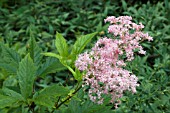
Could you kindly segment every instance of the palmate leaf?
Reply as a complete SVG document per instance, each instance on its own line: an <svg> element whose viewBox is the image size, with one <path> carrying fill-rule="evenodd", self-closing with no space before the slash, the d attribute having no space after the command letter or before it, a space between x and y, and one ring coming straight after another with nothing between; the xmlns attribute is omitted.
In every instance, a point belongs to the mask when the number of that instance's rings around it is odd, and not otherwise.
<svg viewBox="0 0 170 113"><path fill-rule="evenodd" d="M15 51L12 49L8 47L1 43L0 44L0 50L1 48L0 57L1 57L0 60L0 67L4 69L8 72L11 73L16 74L17 69L20 61L21 59L20 55Z"/></svg>
<svg viewBox="0 0 170 113"><path fill-rule="evenodd" d="M48 58L47 59L38 70L37 73L37 75L43 77L50 73L54 73L58 71L64 70L67 68L65 67L60 63L58 59L50 57Z"/></svg>
<svg viewBox="0 0 170 113"><path fill-rule="evenodd" d="M35 38L31 37L29 41L29 50L30 56L33 60L36 66L38 66L39 65L42 58L42 54L41 56L42 50L41 49L37 44L35 40Z"/></svg>
<svg viewBox="0 0 170 113"><path fill-rule="evenodd" d="M97 33L96 31L95 33L91 33L91 34L84 35L78 38L74 45L72 50L71 53L72 56L75 56L81 53L85 47Z"/></svg>
<svg viewBox="0 0 170 113"><path fill-rule="evenodd" d="M36 68L31 58L30 57L29 53L28 55L26 55L24 59L19 63L19 68L17 74L19 83L20 89L22 96L26 99L30 96L31 96L33 89L33 85L35 77L36 69Z"/></svg>
<svg viewBox="0 0 170 113"><path fill-rule="evenodd" d="M60 86L56 84L51 86L50 86L43 89L38 92L36 92L33 98L34 98L34 102L37 104L49 107L53 107L55 102L56 97L61 96L67 95L69 93L69 89L66 88L62 86Z"/></svg>
<svg viewBox="0 0 170 113"><path fill-rule="evenodd" d="M67 57L68 55L68 46L64 37L59 33L57 33L56 36L55 45L57 49L57 50L62 57Z"/></svg>

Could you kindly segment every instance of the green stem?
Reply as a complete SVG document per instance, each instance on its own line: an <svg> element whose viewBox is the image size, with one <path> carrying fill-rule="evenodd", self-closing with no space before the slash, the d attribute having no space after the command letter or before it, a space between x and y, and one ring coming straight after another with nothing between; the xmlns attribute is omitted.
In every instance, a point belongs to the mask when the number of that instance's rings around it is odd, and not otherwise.
<svg viewBox="0 0 170 113"><path fill-rule="evenodd" d="M57 107L61 97L60 96L55 104L55 107ZM53 113L55 109L54 109L50 112Z"/></svg>
<svg viewBox="0 0 170 113"><path fill-rule="evenodd" d="M59 104L56 108L57 109L63 104L67 101L75 95L73 94L76 94L81 88L81 86L80 86L71 94L73 95L68 95L66 99Z"/></svg>
<svg viewBox="0 0 170 113"><path fill-rule="evenodd" d="M57 104L55 105L55 109L57 109L71 98L80 90L82 86L80 84L80 87L78 82L76 89L75 87L75 90L72 94L67 96L64 101L62 101L59 105L57 101ZM55 111L53 110L51 113L53 113Z"/></svg>
<svg viewBox="0 0 170 113"><path fill-rule="evenodd" d="M60 100L60 96L57 101L55 106L57 107Z"/></svg>

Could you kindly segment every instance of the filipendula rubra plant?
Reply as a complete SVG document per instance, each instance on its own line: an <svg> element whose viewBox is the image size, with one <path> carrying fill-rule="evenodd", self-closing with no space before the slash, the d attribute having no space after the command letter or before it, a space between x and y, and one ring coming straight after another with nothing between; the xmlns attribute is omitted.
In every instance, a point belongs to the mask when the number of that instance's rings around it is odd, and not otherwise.
<svg viewBox="0 0 170 113"><path fill-rule="evenodd" d="M135 94L136 90L136 87L140 85L137 83L138 79L135 75L131 72L125 69L126 63L132 61L134 58L134 50L138 49L138 53L142 54L146 54L139 42L145 40L152 41L153 39L147 34L149 33L143 33L142 30L145 26L141 23L137 24L132 22L132 17L128 16L122 16L118 17L111 16L107 18L103 21L111 23L110 24L108 28L108 33L112 34L113 37L110 38L106 37L99 39L91 50L91 51L80 54L75 62L75 66L81 71L83 71L83 87L88 87L88 93L90 100L99 104L102 104L104 100L103 95L110 95L111 97L110 103L114 103L116 109L118 104L120 104L120 100L118 99L123 96L123 92L128 90Z"/></svg>

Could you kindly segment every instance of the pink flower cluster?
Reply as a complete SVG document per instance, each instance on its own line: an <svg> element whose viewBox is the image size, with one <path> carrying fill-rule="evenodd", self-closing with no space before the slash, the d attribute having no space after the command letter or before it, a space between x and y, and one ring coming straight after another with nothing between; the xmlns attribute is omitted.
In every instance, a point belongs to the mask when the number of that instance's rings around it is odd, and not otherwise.
<svg viewBox="0 0 170 113"><path fill-rule="evenodd" d="M144 54L145 54L145 52L142 47L142 46L139 45L139 41L141 40L148 39L146 40L151 41L153 40L152 37L149 36L148 33L144 33L140 31L144 28L144 26L141 22L138 26L137 24L132 22L132 17L128 16L121 16L117 18L113 16L112 16L105 19L105 22L110 22L111 25L109 26L108 31L110 33L114 35L114 37L119 37L119 38L118 42L123 45L121 46L124 51L125 51L127 59L128 60L130 61L134 59L133 50L137 49L137 48L139 49L139 53Z"/></svg>
<svg viewBox="0 0 170 113"><path fill-rule="evenodd" d="M113 16L106 18L104 22L110 22L111 25L109 26L108 31L109 33L113 34L114 38L108 38L106 37L99 39L90 52L86 52L82 54L81 53L75 63L75 66L80 70L84 72L83 83L83 87L88 86L89 88L88 93L90 98L93 102L97 102L98 104L102 104L104 100L103 95L111 95L111 99L110 102L115 103L115 108L120 102L121 101L117 100L123 96L123 92L127 90L132 91L132 93L136 93L136 87L140 85L137 83L138 79L137 77L123 67L127 66L124 60L126 56L127 61L130 61L134 59L134 51L135 49L139 49L139 53L144 54L145 54L145 52L142 47L139 43L140 40L146 39L150 41L152 40L152 37L151 37L146 33L141 32L142 28L144 28L144 27L141 23L138 25L132 22L132 17L126 16L121 16L117 18Z"/></svg>

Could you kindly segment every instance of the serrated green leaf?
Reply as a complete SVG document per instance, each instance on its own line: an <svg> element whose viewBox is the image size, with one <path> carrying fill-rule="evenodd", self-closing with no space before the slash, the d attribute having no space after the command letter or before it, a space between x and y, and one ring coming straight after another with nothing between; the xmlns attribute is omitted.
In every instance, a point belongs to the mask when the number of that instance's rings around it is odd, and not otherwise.
<svg viewBox="0 0 170 113"><path fill-rule="evenodd" d="M50 86L43 89L36 93L35 92L34 98L34 102L37 104L50 107L53 107L55 102L56 97L66 95L69 93L69 90L66 88L62 86L60 86L56 84L51 86Z"/></svg>
<svg viewBox="0 0 170 113"><path fill-rule="evenodd" d="M29 53L19 64L19 68L17 74L19 82L19 84L22 96L26 99L30 96L31 96L33 89L33 85L35 77L36 68L32 60L29 55Z"/></svg>
<svg viewBox="0 0 170 113"><path fill-rule="evenodd" d="M10 86L17 86L18 82L17 81L16 76L10 75L12 76L8 76L3 82L3 87Z"/></svg>
<svg viewBox="0 0 170 113"><path fill-rule="evenodd" d="M46 97L47 96L54 96L54 97L68 94L69 92L68 88L67 88L63 86L59 86L58 84L53 84L55 85L52 85L43 89L38 92L38 96L35 97L44 96Z"/></svg>
<svg viewBox="0 0 170 113"><path fill-rule="evenodd" d="M43 63L41 67L39 68L41 69L38 69L37 75L43 77L48 74L50 73L54 73L58 71L65 70L66 68L59 62L60 61L55 58L50 57L46 59L48 60L45 61L45 63Z"/></svg>
<svg viewBox="0 0 170 113"><path fill-rule="evenodd" d="M11 60L17 63L19 63L21 59L20 55L14 50L0 43L0 47L2 48L2 53L1 54L7 58L5 59Z"/></svg>
<svg viewBox="0 0 170 113"><path fill-rule="evenodd" d="M8 62L7 60L5 61L4 59L0 59L0 67L6 70L8 73L12 74L16 74L17 68L18 66L19 65L13 62Z"/></svg>
<svg viewBox="0 0 170 113"><path fill-rule="evenodd" d="M72 50L71 53L72 56L75 56L81 53L85 47L97 33L96 31L95 33L87 34L89 35L84 35L77 39L77 40L74 45Z"/></svg>
<svg viewBox="0 0 170 113"><path fill-rule="evenodd" d="M55 98L51 97L44 97L46 98L42 97L40 97L35 100L34 101L37 105L41 105L47 107L53 107L55 103L55 100L54 102Z"/></svg>
<svg viewBox="0 0 170 113"><path fill-rule="evenodd" d="M4 106L9 106L16 107L20 106L22 103L23 100L24 102L24 98L21 96L22 95L17 92L11 89L4 87L0 90L0 93L1 91L0 95L2 95L2 99L4 96L4 98L8 98L6 99L12 103L15 103L13 104L10 105L10 104Z"/></svg>
<svg viewBox="0 0 170 113"><path fill-rule="evenodd" d="M57 49L57 50L62 57L64 57L68 56L68 46L64 37L59 33L57 33L56 36L55 45Z"/></svg>
<svg viewBox="0 0 170 113"><path fill-rule="evenodd" d="M8 96L12 97L18 100L24 100L24 97L23 99L22 95L15 91L11 89L5 88L2 89L2 90L5 95Z"/></svg>
<svg viewBox="0 0 170 113"><path fill-rule="evenodd" d="M31 37L29 41L29 50L30 56L35 63L36 67L37 66L39 65L42 58L41 52L42 52L41 48L38 46L35 40L35 38Z"/></svg>
<svg viewBox="0 0 170 113"><path fill-rule="evenodd" d="M1 48L0 57L1 57L0 62L0 67L4 69L8 72L14 74L16 74L17 69L21 58L19 54L17 52L10 48L6 46L1 43L0 44L0 50Z"/></svg>
<svg viewBox="0 0 170 113"><path fill-rule="evenodd" d="M0 108L2 108L13 105L17 100L17 98L12 98L14 97L7 96L0 94Z"/></svg>

